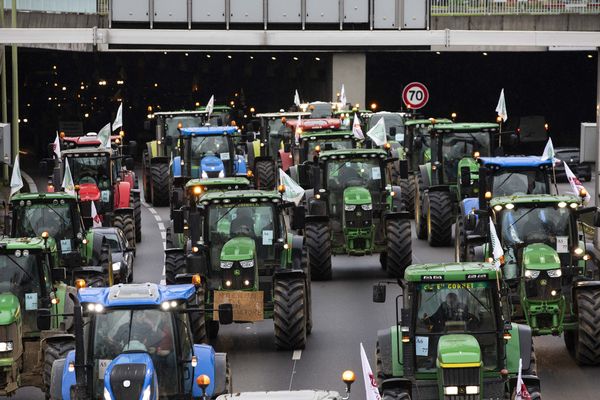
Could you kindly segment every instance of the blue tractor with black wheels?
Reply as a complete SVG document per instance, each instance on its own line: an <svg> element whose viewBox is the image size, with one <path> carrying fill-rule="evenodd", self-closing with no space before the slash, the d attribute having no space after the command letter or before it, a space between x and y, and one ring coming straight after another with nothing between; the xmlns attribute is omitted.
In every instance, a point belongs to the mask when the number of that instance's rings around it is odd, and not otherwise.
<svg viewBox="0 0 600 400"><path fill-rule="evenodd" d="M75 350L68 352L66 358L55 360L52 365L49 398L66 400L75 399L133 400L213 398L221 394L231 393L231 377L227 354L216 353L211 346L193 343L192 328L200 318L203 322L205 309L198 307L199 276L194 276L192 284L171 285L167 286L150 283L138 284L121 284L105 288L82 287L85 283L78 283L78 294L71 296L74 302ZM231 323L232 315L231 304L219 305L219 323ZM39 310L38 315L38 325L44 327L53 318L47 310ZM211 382L207 386L201 382Z"/></svg>

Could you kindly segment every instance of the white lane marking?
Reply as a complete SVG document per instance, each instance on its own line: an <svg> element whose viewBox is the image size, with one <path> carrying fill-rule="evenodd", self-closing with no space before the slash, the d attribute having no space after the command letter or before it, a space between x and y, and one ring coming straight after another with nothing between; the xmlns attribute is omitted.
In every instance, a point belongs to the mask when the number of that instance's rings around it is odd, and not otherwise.
<svg viewBox="0 0 600 400"><path fill-rule="evenodd" d="M157 214L155 215L154 216L155 220L158 222L162 221L161 217Z"/></svg>
<svg viewBox="0 0 600 400"><path fill-rule="evenodd" d="M166 241L166 231L161 231L160 233L163 240L164 241ZM167 248L166 247L166 243L164 242L163 242L163 247Z"/></svg>
<svg viewBox="0 0 600 400"><path fill-rule="evenodd" d="M152 207L148 206L148 210L154 215L158 214L157 213L157 211Z"/></svg>
<svg viewBox="0 0 600 400"><path fill-rule="evenodd" d="M300 360L302 355L302 350L294 350L292 356L292 360Z"/></svg>
<svg viewBox="0 0 600 400"><path fill-rule="evenodd" d="M29 188L29 191L32 193L38 192L37 186L32 178L26 173L22 170L21 169L21 174L23 178L26 182Z"/></svg>
<svg viewBox="0 0 600 400"><path fill-rule="evenodd" d="M162 222L158 222L158 224L157 224L160 231L165 231L165 226Z"/></svg>

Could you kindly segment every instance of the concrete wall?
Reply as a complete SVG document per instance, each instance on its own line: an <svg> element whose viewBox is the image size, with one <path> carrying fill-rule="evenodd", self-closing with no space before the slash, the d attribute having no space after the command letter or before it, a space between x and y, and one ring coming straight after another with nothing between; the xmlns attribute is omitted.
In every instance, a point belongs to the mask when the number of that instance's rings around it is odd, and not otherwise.
<svg viewBox="0 0 600 400"><path fill-rule="evenodd" d="M332 57L332 88L332 99L336 99L336 95L340 90L343 83L344 85L347 101L352 103L353 105L358 103L361 107L366 108L365 102L366 96L366 54L362 53L335 53Z"/></svg>
<svg viewBox="0 0 600 400"><path fill-rule="evenodd" d="M546 31L600 31L600 15L595 15L564 14L562 15L515 15L493 16L441 16L431 17L431 30L453 29L458 30L523 30Z"/></svg>

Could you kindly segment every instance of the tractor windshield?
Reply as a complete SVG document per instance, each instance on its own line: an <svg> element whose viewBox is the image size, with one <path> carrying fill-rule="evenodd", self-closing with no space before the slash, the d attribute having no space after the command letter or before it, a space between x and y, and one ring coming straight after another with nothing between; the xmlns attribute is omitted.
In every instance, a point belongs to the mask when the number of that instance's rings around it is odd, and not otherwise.
<svg viewBox="0 0 600 400"><path fill-rule="evenodd" d="M475 151L480 152L480 156L490 156L490 132L454 132L442 134L442 145L440 149L435 149L435 153L443 160L444 174L448 183L453 183L457 181L458 166L460 159L467 157L472 157Z"/></svg>
<svg viewBox="0 0 600 400"><path fill-rule="evenodd" d="M501 234L503 243L505 248L513 247L519 244L538 243L546 243L552 246L557 245L557 239L562 237L566 239L559 241L562 243L570 239L571 225L570 210L566 207L558 208L553 205L542 207L523 207L509 204L515 208L509 209L505 208L502 212L501 217Z"/></svg>
<svg viewBox="0 0 600 400"><path fill-rule="evenodd" d="M447 282L418 284L416 297L417 307L417 322L415 343L416 347L417 367L419 371L432 371L436 369L437 350L439 338L446 334L459 334L463 333L472 335L479 341L484 368L489 369L496 369L498 365L497 348L497 324L496 311L494 307L494 294L492 288L493 282L484 281L482 282Z"/></svg>
<svg viewBox="0 0 600 400"><path fill-rule="evenodd" d="M387 136L389 141L394 141L403 142L404 138L405 131L405 127L404 118L400 115L393 113L384 113L380 114L373 114L370 119L369 126L373 127L381 119L383 119L386 130ZM395 128L396 130L395 136L391 136L391 128Z"/></svg>
<svg viewBox="0 0 600 400"><path fill-rule="evenodd" d="M275 260L274 244L284 231L283 222L276 212L274 206L269 204L248 203L246 204L211 206L208 214L209 238L211 246L210 255L211 263L214 270L218 271L220 266L221 251L224 245L233 238L243 236L254 239L258 261Z"/></svg>
<svg viewBox="0 0 600 400"><path fill-rule="evenodd" d="M230 154L229 144L227 136L223 135L219 135L211 136L207 135L205 136L194 136L191 140L191 152L193 161L198 161L205 156L210 155L216 156L228 161Z"/></svg>
<svg viewBox="0 0 600 400"><path fill-rule="evenodd" d="M128 351L139 351L148 352L152 360L154 368L158 376L160 397L178 394L177 375L177 355L175 343L174 324L173 314L157 309L114 309L95 315L93 327L93 363L96 373L94 381L98 383L95 389L96 397L100 398L102 393L104 374L107 365L117 356Z"/></svg>
<svg viewBox="0 0 600 400"><path fill-rule="evenodd" d="M315 140L307 140L307 159L311 159L315 155L315 150L316 146L320 146L320 150L329 150L352 149L355 142L353 138L349 137L349 138L332 139L322 138L318 138Z"/></svg>
<svg viewBox="0 0 600 400"><path fill-rule="evenodd" d="M108 156L103 155L99 156L85 156L69 157L67 158L74 184L94 184L101 190L109 190L111 173L110 168L110 160Z"/></svg>
<svg viewBox="0 0 600 400"><path fill-rule="evenodd" d="M525 170L501 170L493 175L492 193L496 196L501 196L517 194L546 194L550 193L550 187L544 171L538 170L525 171Z"/></svg>
<svg viewBox="0 0 600 400"><path fill-rule="evenodd" d="M9 293L14 295L18 300L23 314L23 322L24 332L38 332L36 320L37 316L38 303L42 298L43 294L48 292L49 286L42 293L42 283L40 280L40 270L42 266L38 255L30 254L28 250L15 250L13 254L0 254L0 302L8 307L11 304L9 299L6 297Z"/></svg>
<svg viewBox="0 0 600 400"><path fill-rule="evenodd" d="M197 127L203 126L203 118L198 116L176 116L178 117L167 118L165 121L165 131L166 135L174 138L178 137L179 133L178 128L182 128Z"/></svg>
<svg viewBox="0 0 600 400"><path fill-rule="evenodd" d="M49 236L58 241L65 239L72 239L78 232L77 226L74 222L72 216L72 207L76 207L75 203L69 202L62 200L54 200L54 203L33 203L27 206L15 205L13 212L14 223L15 223L14 237L40 237L43 232L48 232Z"/></svg>

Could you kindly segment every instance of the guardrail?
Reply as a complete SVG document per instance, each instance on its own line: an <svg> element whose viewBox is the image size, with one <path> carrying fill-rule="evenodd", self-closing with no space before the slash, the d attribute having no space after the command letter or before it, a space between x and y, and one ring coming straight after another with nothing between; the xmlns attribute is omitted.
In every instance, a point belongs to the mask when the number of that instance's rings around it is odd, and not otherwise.
<svg viewBox="0 0 600 400"><path fill-rule="evenodd" d="M557 0L431 0L431 16L438 16L487 15L517 15L521 14L536 15L579 14L600 14L600 0L567 0L563 1Z"/></svg>
<svg viewBox="0 0 600 400"><path fill-rule="evenodd" d="M100 3L106 3L104 14L108 13L108 0L17 0L17 11L34 11L56 13L78 13L95 14L100 11L99 7ZM0 1L4 1L4 7L6 10L10 10L12 6L12 0L0 0Z"/></svg>

